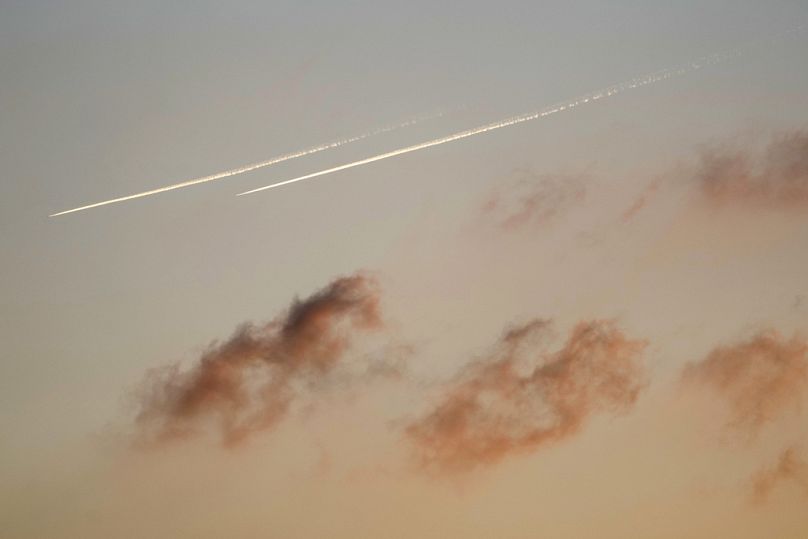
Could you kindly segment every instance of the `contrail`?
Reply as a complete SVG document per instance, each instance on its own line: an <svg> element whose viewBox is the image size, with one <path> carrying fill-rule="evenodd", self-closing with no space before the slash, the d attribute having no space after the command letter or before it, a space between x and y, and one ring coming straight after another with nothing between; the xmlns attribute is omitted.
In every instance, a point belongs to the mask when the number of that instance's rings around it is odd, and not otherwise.
<svg viewBox="0 0 808 539"><path fill-rule="evenodd" d="M805 23L771 37L757 40L747 45L725 53L716 53L705 56L675 68L658 71L645 76L632 79L534 112L528 113L410 146L331 168L240 193L237 196L250 194L321 176L364 165L470 137L490 131L538 119L629 90L655 83L674 77L681 76L704 67L716 64L741 55L745 51L762 44L770 44L795 34L803 32L806 28Z"/></svg>
<svg viewBox="0 0 808 539"><path fill-rule="evenodd" d="M335 148L381 134L413 125L420 122L444 116L444 111L435 114L418 116L405 122L380 128L352 137L328 143L291 153L286 154L264 161L246 165L207 176L201 177L139 193L115 198L51 214L50 217L54 217L107 205L136 199L221 179L241 174L326 150Z"/></svg>
<svg viewBox="0 0 808 539"><path fill-rule="evenodd" d="M240 193L237 196L250 194L329 174L444 144L502 128L538 119L626 91L658 82L688 73L706 66L715 64L737 55L738 51L729 53L715 54L704 57L678 68L663 70L627 81L533 112L517 116L428 141L345 164L265 186Z"/></svg>

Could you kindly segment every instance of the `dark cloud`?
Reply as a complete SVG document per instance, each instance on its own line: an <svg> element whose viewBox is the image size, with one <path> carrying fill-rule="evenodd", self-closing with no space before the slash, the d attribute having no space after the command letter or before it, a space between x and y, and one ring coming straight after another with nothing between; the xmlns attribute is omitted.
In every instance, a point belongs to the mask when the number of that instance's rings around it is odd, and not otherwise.
<svg viewBox="0 0 808 539"><path fill-rule="evenodd" d="M263 325L247 323L238 328L228 340L211 344L195 364L185 371L176 364L150 372L145 382L136 423L143 440L157 442L198 434L212 427L218 429L225 444L237 443L255 432L271 428L286 415L291 404L307 380L319 378L330 372L344 357L357 333L375 330L381 327L378 286L374 279L363 273L337 279L305 300L295 300L286 313Z"/></svg>
<svg viewBox="0 0 808 539"><path fill-rule="evenodd" d="M702 361L687 364L682 374L682 383L689 388L706 388L718 394L726 403L729 409L728 426L752 436L756 435L763 426L779 418L789 411L797 409L808 388L808 344L805 339L797 335L787 340L776 331L767 330L739 343L714 348Z"/></svg>
<svg viewBox="0 0 808 539"><path fill-rule="evenodd" d="M559 351L547 351L551 340L550 321L534 320L505 332L489 355L471 364L450 383L434 409L406 427L406 435L413 444L419 466L427 472L462 473L481 466L491 465L510 455L529 452L547 444L568 438L578 432L592 414L625 412L632 407L644 385L644 371L640 356L646 345L644 341L630 340L609 321L579 322Z"/></svg>

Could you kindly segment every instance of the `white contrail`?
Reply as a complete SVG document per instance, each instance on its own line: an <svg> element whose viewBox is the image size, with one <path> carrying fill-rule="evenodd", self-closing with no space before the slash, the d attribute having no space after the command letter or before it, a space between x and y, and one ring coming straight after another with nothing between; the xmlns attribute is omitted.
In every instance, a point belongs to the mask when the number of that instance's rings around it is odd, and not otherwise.
<svg viewBox="0 0 808 539"><path fill-rule="evenodd" d="M419 122L440 117L446 113L440 112L432 115L422 115L399 124L383 127L352 137L324 144L299 151L275 157L269 160L246 165L211 175L201 177L135 194L119 197L51 214L50 217L54 217L84 210L158 194L194 185L213 181L248 172L300 157L335 148L370 137L413 125Z"/></svg>
<svg viewBox="0 0 808 539"><path fill-rule="evenodd" d="M661 81L675 76L679 76L706 66L720 62L738 54L738 53L715 54L705 57L678 68L659 71L646 76L637 78L554 105L541 110L517 116L428 141L331 168L265 186L240 193L237 196L250 194L313 178L413 152L459 140L483 133L537 119L547 116L632 89Z"/></svg>

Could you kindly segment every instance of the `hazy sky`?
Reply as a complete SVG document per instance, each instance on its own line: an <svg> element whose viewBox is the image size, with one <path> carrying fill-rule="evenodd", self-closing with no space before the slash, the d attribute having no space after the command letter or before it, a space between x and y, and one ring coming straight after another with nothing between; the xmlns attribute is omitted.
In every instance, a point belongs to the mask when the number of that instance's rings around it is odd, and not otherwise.
<svg viewBox="0 0 808 539"><path fill-rule="evenodd" d="M471 2L461 6L428 2L0 2L0 341L0 537L518 537L803 538L808 529L808 344L808 29L808 5L803 0L771 1ZM723 62L538 120L254 195L235 197L240 192L524 113L642 75L736 49L742 53ZM50 213L199 177L437 113L442 116L253 172L142 199L49 219Z"/></svg>

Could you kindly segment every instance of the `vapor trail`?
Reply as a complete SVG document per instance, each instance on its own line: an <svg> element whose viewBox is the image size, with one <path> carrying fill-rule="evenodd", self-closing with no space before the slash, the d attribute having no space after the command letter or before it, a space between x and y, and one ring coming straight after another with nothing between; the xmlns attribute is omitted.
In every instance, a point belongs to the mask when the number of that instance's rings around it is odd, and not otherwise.
<svg viewBox="0 0 808 539"><path fill-rule="evenodd" d="M237 196L250 194L313 178L360 166L463 139L487 132L541 118L632 89L662 81L676 76L680 76L706 66L718 63L738 54L738 53L715 54L704 57L678 68L662 70L645 76L633 79L533 112L513 117L439 138L334 167L240 193Z"/></svg>
<svg viewBox="0 0 808 539"><path fill-rule="evenodd" d="M50 217L54 217L107 205L136 199L170 191L194 185L213 181L267 167L278 163L335 148L370 137L413 125L419 122L443 116L443 112L430 115L422 115L401 123L380 128L355 136L275 157L269 160L246 165L207 176L201 177L135 194L120 197L83 206L51 214Z"/></svg>

